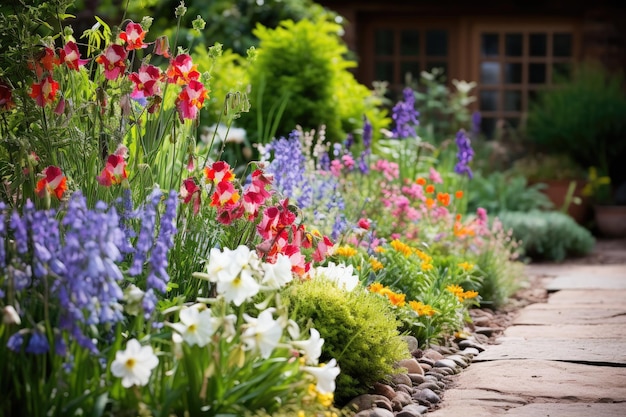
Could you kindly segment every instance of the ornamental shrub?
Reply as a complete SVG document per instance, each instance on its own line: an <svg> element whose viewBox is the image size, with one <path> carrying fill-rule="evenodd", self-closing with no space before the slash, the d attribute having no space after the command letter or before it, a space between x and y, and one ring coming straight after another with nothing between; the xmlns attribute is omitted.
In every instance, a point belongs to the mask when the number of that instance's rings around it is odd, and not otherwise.
<svg viewBox="0 0 626 417"><path fill-rule="evenodd" d="M265 143L273 136L285 136L299 125L306 130L318 128L324 124L328 140L336 142L343 139L347 130L352 130L362 125L362 118L365 113L376 128L384 126L384 113L375 109L379 103L366 87L359 84L348 70L356 64L342 57L349 51L340 38L340 26L327 20L302 20L298 22L287 20L274 30L260 25L253 32L260 40L258 54L254 63L250 65L249 74L251 85L251 110L249 114L241 118L241 123L256 141ZM274 124L277 129L266 129Z"/></svg>
<svg viewBox="0 0 626 417"><path fill-rule="evenodd" d="M354 397L367 392L372 385L385 379L394 372L394 363L409 356L408 347L397 330L401 324L396 317L387 301L359 286L352 291L344 291L327 279L317 278L292 285L283 290L282 295L292 315L301 327L312 326L318 330L325 341L320 362L325 362L335 357L341 370L336 382L335 404L341 406Z"/></svg>
<svg viewBox="0 0 626 417"><path fill-rule="evenodd" d="M571 217L561 212L554 211L546 212L536 210L529 212L504 212L499 214L500 219L506 228L511 229L515 239L521 241L523 253L533 259L542 259L560 261L569 256L579 256L590 252L594 245L595 241L590 231L576 223Z"/></svg>

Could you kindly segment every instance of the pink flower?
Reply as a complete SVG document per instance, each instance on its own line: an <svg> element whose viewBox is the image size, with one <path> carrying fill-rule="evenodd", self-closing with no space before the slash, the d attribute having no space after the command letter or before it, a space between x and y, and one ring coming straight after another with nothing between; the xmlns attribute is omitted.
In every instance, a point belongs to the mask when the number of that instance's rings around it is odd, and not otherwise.
<svg viewBox="0 0 626 417"><path fill-rule="evenodd" d="M36 192L39 197L42 198L49 194L53 194L60 200L67 187L66 183L67 179L63 174L60 168L56 166L49 166L43 170L41 175L42 177L37 183L36 188Z"/></svg>
<svg viewBox="0 0 626 417"><path fill-rule="evenodd" d="M59 49L59 55L60 61L65 63L69 69L78 71L80 67L85 65L89 61L86 59L81 59L79 50L75 42L69 40L62 49Z"/></svg>
<svg viewBox="0 0 626 417"><path fill-rule="evenodd" d="M434 184L439 184L443 183L443 181L441 175L432 167L430 167L429 178Z"/></svg>
<svg viewBox="0 0 626 417"><path fill-rule="evenodd" d="M214 184L217 184L223 181L234 181L235 176L230 166L227 162L223 161L216 161L209 167L204 168L206 179L210 181Z"/></svg>
<svg viewBox="0 0 626 417"><path fill-rule="evenodd" d="M189 119L194 120L197 116L198 110L202 108L204 101L208 96L208 92L202 83L193 79L183 89L176 100L176 105L181 121L184 119Z"/></svg>
<svg viewBox="0 0 626 417"><path fill-rule="evenodd" d="M146 34L141 25L137 23L131 22L126 26L124 33L123 31L119 36L120 38L126 45L126 50L132 50L145 48L148 46L142 42Z"/></svg>
<svg viewBox="0 0 626 417"><path fill-rule="evenodd" d="M162 36L158 38L157 38L154 43L154 53L157 55L164 56L162 57L168 58L170 57L169 52L169 40L166 36Z"/></svg>
<svg viewBox="0 0 626 417"><path fill-rule="evenodd" d="M105 77L109 80L115 80L123 73L126 67L126 61L127 53L123 46L114 44L108 46L103 53L96 58L96 62L104 66Z"/></svg>
<svg viewBox="0 0 626 417"><path fill-rule="evenodd" d="M124 145L120 145L114 154L108 156L105 166L100 175L96 177L99 184L108 187L115 184L120 184L128 178L125 159L128 150Z"/></svg>
<svg viewBox="0 0 626 417"><path fill-rule="evenodd" d="M161 70L157 67L152 65L142 65L137 72L134 72L129 75L129 79L134 83L134 88L131 94L131 97L136 99L150 97L160 93L160 87L159 82L162 78Z"/></svg>
<svg viewBox="0 0 626 417"><path fill-rule="evenodd" d="M167 80L169 83L186 84L193 80L199 80L200 75L192 61L191 55L186 54L180 54L170 61L170 65L167 70Z"/></svg>
<svg viewBox="0 0 626 417"><path fill-rule="evenodd" d="M271 196L271 193L266 190L266 186L271 184L271 177L266 177L262 171L257 169L252 174L251 182L245 188L243 192L243 205L246 213L248 213L250 219L252 219L256 216L261 205L265 203Z"/></svg>
<svg viewBox="0 0 626 417"><path fill-rule="evenodd" d="M371 225L370 220L366 218L363 218L359 219L357 224L359 228L366 230L370 230L369 229Z"/></svg>
<svg viewBox="0 0 626 417"><path fill-rule="evenodd" d="M201 196L201 189L193 178L188 178L183 181L180 190L180 195L185 204L193 203L193 211L194 215L198 214L200 208Z"/></svg>

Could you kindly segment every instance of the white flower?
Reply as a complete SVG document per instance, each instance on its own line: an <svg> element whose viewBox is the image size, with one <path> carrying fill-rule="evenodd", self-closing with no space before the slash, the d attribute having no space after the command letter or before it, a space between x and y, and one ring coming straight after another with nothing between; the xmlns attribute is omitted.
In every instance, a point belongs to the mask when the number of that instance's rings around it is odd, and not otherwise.
<svg viewBox="0 0 626 417"><path fill-rule="evenodd" d="M158 364L158 358L154 354L151 346L141 346L139 342L135 339L130 339L126 346L126 350L116 352L115 360L111 363L111 371L113 375L122 379L122 384L126 389L134 385L143 386L148 383L152 371Z"/></svg>
<svg viewBox="0 0 626 417"><path fill-rule="evenodd" d="M197 345L203 347L209 343L214 333L214 325L211 310L207 308L201 311L202 304L198 304L191 307L186 307L180 310L179 315L180 323L176 323L169 325L173 328L180 334L185 342L192 346Z"/></svg>
<svg viewBox="0 0 626 417"><path fill-rule="evenodd" d="M316 390L323 394L333 393L336 387L335 380L339 374L340 370L334 358L326 364L319 367L304 366L302 369L316 377L317 381Z"/></svg>
<svg viewBox="0 0 626 417"><path fill-rule="evenodd" d="M125 311L130 315L136 316L143 312L143 308L142 303L145 293L139 288L133 284L125 289L124 294L125 307Z"/></svg>
<svg viewBox="0 0 626 417"><path fill-rule="evenodd" d="M242 315L249 326L244 330L241 337L246 346L246 350L250 350L259 349L262 358L267 359L278 344L282 335L283 331L278 321L273 319L273 314L274 309L270 308L260 313L257 319L246 314Z"/></svg>
<svg viewBox="0 0 626 417"><path fill-rule="evenodd" d="M254 277L258 274L259 266L259 260L256 253L250 251L250 249L243 245L238 247L235 251L229 251L228 254L231 271L236 271L236 274L222 274L217 283L217 292L225 297L225 301L232 302L239 307L243 302L257 294L260 289L260 285Z"/></svg>
<svg viewBox="0 0 626 417"><path fill-rule="evenodd" d="M215 282L233 279L238 275L238 267L231 260L232 254L231 256L232 251L228 248L226 248L222 251L217 248L212 248L209 255L209 261L206 268L207 270L208 280L211 282Z"/></svg>
<svg viewBox="0 0 626 417"><path fill-rule="evenodd" d="M324 343L324 339L320 337L320 333L315 329L311 327L310 332L311 336L309 340L303 341L293 341L292 345L304 352L305 359L307 364L316 365L320 356L322 352L322 347Z"/></svg>
<svg viewBox="0 0 626 417"><path fill-rule="evenodd" d="M323 276L333 282L339 287L347 291L351 291L359 285L359 277L353 274L353 266L351 265L347 266L344 264L337 265L330 261L327 267L315 267L314 276L317 277Z"/></svg>
<svg viewBox="0 0 626 417"><path fill-rule="evenodd" d="M21 320L19 315L15 309L12 305L8 305L3 308L3 324L9 325L14 324L19 325L21 324Z"/></svg>
<svg viewBox="0 0 626 417"><path fill-rule="evenodd" d="M293 276L291 268L291 262L288 256L279 253L275 263L263 263L262 267L264 274L261 284L265 285L270 289L279 289L292 280Z"/></svg>

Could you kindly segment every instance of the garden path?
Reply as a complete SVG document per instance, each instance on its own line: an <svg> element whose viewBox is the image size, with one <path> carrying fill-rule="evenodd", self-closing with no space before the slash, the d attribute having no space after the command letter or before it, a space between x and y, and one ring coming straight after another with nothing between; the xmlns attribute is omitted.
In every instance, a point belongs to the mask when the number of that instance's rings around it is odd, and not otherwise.
<svg viewBox="0 0 626 417"><path fill-rule="evenodd" d="M605 245L603 251L596 251L594 259L589 258L561 264L540 264L528 266L529 275L535 276L548 293L547 302L527 305L520 310L511 324L497 340L474 359L472 365L460 374L453 387L446 390L441 408L429 413L429 417L490 417L494 416L515 417L625 417L626 411L626 244Z"/></svg>

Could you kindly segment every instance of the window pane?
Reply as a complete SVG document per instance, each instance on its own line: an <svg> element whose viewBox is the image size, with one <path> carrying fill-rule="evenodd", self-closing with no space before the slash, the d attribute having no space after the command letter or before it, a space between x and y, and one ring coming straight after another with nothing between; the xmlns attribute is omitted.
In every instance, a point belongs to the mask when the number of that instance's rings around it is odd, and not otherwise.
<svg viewBox="0 0 626 417"><path fill-rule="evenodd" d="M403 82L407 82L406 81L407 74L410 74L411 80L415 81L419 80L420 68L419 62L412 61L414 62L402 62L400 67L402 80Z"/></svg>
<svg viewBox="0 0 626 417"><path fill-rule="evenodd" d="M448 42L447 36L447 32L443 30L430 30L426 32L426 56L447 56L448 52L447 44Z"/></svg>
<svg viewBox="0 0 626 417"><path fill-rule="evenodd" d="M481 46L482 56L499 56L499 34L493 34L483 33L482 35Z"/></svg>
<svg viewBox="0 0 626 417"><path fill-rule="evenodd" d="M394 34L392 30L383 29L381 30L375 30L375 55L394 55Z"/></svg>
<svg viewBox="0 0 626 417"><path fill-rule="evenodd" d="M500 81L500 64L496 62L481 62L481 70L480 79L482 84L498 84Z"/></svg>
<svg viewBox="0 0 626 417"><path fill-rule="evenodd" d="M381 61L375 63L375 79L379 81L388 81L393 83L397 80L394 80L394 67L392 62L379 62Z"/></svg>
<svg viewBox="0 0 626 417"><path fill-rule="evenodd" d="M522 63L505 63L505 83L516 84L520 84L522 81Z"/></svg>
<svg viewBox="0 0 626 417"><path fill-rule="evenodd" d="M570 57L572 54L572 38L571 34L565 33L555 33L553 36L553 56L558 57Z"/></svg>
<svg viewBox="0 0 626 417"><path fill-rule="evenodd" d="M405 30L401 32L401 44L400 42L401 55L419 55L419 32L417 31Z"/></svg>
<svg viewBox="0 0 626 417"><path fill-rule="evenodd" d="M542 84L546 84L546 64L542 63L530 63L529 66L529 83Z"/></svg>
<svg viewBox="0 0 626 417"><path fill-rule="evenodd" d="M497 111L497 105L498 91L480 91L480 111Z"/></svg>
<svg viewBox="0 0 626 417"><path fill-rule="evenodd" d="M552 69L553 67L552 74L552 82L557 83L569 80L571 76L572 67L571 63L554 63Z"/></svg>
<svg viewBox="0 0 626 417"><path fill-rule="evenodd" d="M481 130L484 136L488 139L492 139L494 135L495 130L496 122L494 118L486 117L481 120Z"/></svg>
<svg viewBox="0 0 626 417"><path fill-rule="evenodd" d="M505 39L505 48L506 56L516 56L514 57L522 56L523 52L523 34L506 34Z"/></svg>
<svg viewBox="0 0 626 417"><path fill-rule="evenodd" d="M522 111L522 107L521 103L522 99L521 91L504 91L504 111Z"/></svg>
<svg viewBox="0 0 626 417"><path fill-rule="evenodd" d="M544 33L536 33L530 34L529 41L529 45L530 49L529 54L531 56L546 56L547 48L547 35Z"/></svg>

